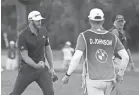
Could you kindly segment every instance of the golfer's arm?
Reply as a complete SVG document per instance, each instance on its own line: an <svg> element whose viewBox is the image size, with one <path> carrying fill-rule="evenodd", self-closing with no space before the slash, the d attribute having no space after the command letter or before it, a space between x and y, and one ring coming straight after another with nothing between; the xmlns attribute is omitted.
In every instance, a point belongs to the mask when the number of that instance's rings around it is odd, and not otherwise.
<svg viewBox="0 0 139 95"><path fill-rule="evenodd" d="M21 55L21 56L26 63L32 67L34 67L35 69L36 64L28 55L28 51L26 50L22 50L24 51L20 51Z"/></svg>
<svg viewBox="0 0 139 95"><path fill-rule="evenodd" d="M123 76L129 61L129 57L127 51L125 49L121 49L123 50L118 51L119 57L120 55L122 59L121 60L120 68L119 75Z"/></svg>
<svg viewBox="0 0 139 95"><path fill-rule="evenodd" d="M83 51L79 50L76 50L70 63L69 68L67 72L68 75L71 75L74 71L78 65L83 54Z"/></svg>
<svg viewBox="0 0 139 95"><path fill-rule="evenodd" d="M52 68L53 70L53 56L52 51L50 45L48 45L47 47L46 45L45 51L45 55L47 60L51 70Z"/></svg>

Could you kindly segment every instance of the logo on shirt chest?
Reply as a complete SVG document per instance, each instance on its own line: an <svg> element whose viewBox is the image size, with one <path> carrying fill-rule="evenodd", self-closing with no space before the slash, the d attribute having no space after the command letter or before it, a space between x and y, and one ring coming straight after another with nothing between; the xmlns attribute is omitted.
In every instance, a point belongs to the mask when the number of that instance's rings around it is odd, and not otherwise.
<svg viewBox="0 0 139 95"><path fill-rule="evenodd" d="M106 51L102 49L98 49L96 52L95 56L98 62L99 61L101 63L105 63L107 61L108 55Z"/></svg>

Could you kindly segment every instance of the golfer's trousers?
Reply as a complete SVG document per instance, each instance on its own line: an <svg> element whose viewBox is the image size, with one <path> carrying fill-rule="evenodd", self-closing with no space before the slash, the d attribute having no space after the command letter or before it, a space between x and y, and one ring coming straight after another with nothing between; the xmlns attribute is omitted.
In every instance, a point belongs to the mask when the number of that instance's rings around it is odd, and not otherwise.
<svg viewBox="0 0 139 95"><path fill-rule="evenodd" d="M21 95L24 91L29 85L30 84L35 81L42 90L44 95L54 95L53 84L51 79L51 75L48 69L48 67L47 67L43 69L35 69L26 64L24 64L19 71L18 74L13 90L10 94L11 95Z"/></svg>

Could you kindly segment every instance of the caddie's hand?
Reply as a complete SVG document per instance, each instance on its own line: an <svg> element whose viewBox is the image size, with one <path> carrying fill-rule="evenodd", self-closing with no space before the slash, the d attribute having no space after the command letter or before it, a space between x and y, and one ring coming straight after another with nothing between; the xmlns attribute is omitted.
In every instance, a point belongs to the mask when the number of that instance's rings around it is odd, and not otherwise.
<svg viewBox="0 0 139 95"><path fill-rule="evenodd" d="M130 70L131 71L135 71L135 67L133 62L129 64L131 65L129 66Z"/></svg>
<svg viewBox="0 0 139 95"><path fill-rule="evenodd" d="M35 68L38 69L45 68L45 63L43 61L39 61L39 63L35 65Z"/></svg>
<svg viewBox="0 0 139 95"><path fill-rule="evenodd" d="M117 75L116 78L116 82L118 83L122 83L123 79L123 76Z"/></svg>
<svg viewBox="0 0 139 95"><path fill-rule="evenodd" d="M67 84L69 81L69 76L67 76L65 75L62 79L62 83L65 84Z"/></svg>
<svg viewBox="0 0 139 95"><path fill-rule="evenodd" d="M113 83L114 88L115 87L120 83L121 84L123 80L123 76L116 75L116 78L112 81Z"/></svg>

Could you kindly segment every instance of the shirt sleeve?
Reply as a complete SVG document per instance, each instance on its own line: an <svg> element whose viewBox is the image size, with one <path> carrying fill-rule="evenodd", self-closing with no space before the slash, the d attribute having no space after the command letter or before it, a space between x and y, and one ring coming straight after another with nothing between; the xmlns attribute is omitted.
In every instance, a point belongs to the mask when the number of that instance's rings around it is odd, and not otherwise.
<svg viewBox="0 0 139 95"><path fill-rule="evenodd" d="M83 38L83 34L80 34L78 37L77 41L76 50L79 50L84 51L86 47L85 39Z"/></svg>
<svg viewBox="0 0 139 95"><path fill-rule="evenodd" d="M116 53L121 50L125 48L124 47L123 45L119 39L119 38L115 36L116 40L115 48L114 52Z"/></svg>
<svg viewBox="0 0 139 95"><path fill-rule="evenodd" d="M113 29L112 32L112 33L118 37L119 37L119 33L118 33L117 29Z"/></svg>
<svg viewBox="0 0 139 95"><path fill-rule="evenodd" d="M19 36L17 42L19 51L27 50L26 40L25 40L24 36Z"/></svg>
<svg viewBox="0 0 139 95"><path fill-rule="evenodd" d="M46 46L50 45L49 44L49 38L46 38L45 45Z"/></svg>
<svg viewBox="0 0 139 95"><path fill-rule="evenodd" d="M46 37L45 46L48 46L49 44L49 39L46 28L45 31Z"/></svg>
<svg viewBox="0 0 139 95"><path fill-rule="evenodd" d="M129 50L127 39L125 33L123 33L122 38L122 43L127 51L128 48Z"/></svg>
<svg viewBox="0 0 139 95"><path fill-rule="evenodd" d="M126 50L130 48L128 48L128 43L126 39L124 39L123 42L123 44Z"/></svg>

